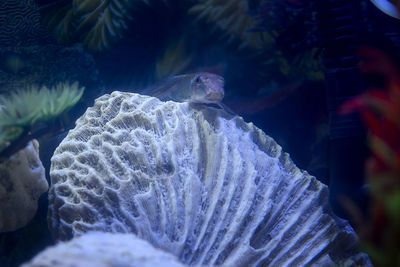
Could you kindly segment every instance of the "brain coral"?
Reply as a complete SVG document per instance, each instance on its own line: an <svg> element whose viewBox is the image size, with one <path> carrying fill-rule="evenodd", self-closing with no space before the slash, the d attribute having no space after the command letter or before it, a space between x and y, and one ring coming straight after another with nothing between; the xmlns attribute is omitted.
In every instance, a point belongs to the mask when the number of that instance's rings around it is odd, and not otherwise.
<svg viewBox="0 0 400 267"><path fill-rule="evenodd" d="M37 4L35 0L0 0L0 46L5 47L28 46L49 43L50 39L45 27L42 26L40 22L41 18Z"/></svg>
<svg viewBox="0 0 400 267"><path fill-rule="evenodd" d="M275 141L251 123L245 123L241 117L233 117L222 110L186 103L162 102L156 98L129 93L115 92L97 99L94 106L87 110L55 151L50 172L52 184L49 195L49 225L55 237L64 240L92 230L111 232L134 233L157 247L176 255L183 263L193 265L257 266L301 266L312 264L328 266L350 262L368 265L368 259L356 249L357 238L350 226L333 215L329 208L327 187L305 172L298 169Z"/></svg>

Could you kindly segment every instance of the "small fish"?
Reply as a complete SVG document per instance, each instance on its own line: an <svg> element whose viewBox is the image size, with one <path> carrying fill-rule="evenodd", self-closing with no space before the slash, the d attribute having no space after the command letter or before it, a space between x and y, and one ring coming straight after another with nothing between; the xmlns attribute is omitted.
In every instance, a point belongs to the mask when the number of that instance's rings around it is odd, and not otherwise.
<svg viewBox="0 0 400 267"><path fill-rule="evenodd" d="M219 105L224 96L224 78L215 74L204 72L200 72L198 73L186 74L173 76L164 80L148 89L143 91L142 94L149 95L159 98L161 100L172 100L178 102L203 103L206 104L215 104Z"/></svg>

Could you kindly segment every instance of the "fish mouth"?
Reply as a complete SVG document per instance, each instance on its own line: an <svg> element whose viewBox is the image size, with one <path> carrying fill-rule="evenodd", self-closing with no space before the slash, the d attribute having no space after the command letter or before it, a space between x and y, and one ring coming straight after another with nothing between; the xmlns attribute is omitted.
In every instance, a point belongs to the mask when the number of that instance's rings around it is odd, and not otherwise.
<svg viewBox="0 0 400 267"><path fill-rule="evenodd" d="M212 93L208 93L205 98L210 101L213 102L218 102L222 100L224 96L224 93L218 92L210 92Z"/></svg>

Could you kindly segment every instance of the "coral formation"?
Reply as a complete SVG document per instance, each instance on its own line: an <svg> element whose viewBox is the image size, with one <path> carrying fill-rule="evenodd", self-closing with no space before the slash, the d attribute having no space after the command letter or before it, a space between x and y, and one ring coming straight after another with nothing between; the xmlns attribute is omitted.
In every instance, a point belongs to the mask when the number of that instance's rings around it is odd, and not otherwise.
<svg viewBox="0 0 400 267"><path fill-rule="evenodd" d="M91 51L99 51L109 47L112 41L119 39L124 31L127 27L126 21L130 19L129 11L131 6L134 1L126 0L110 0L106 1L100 0L71 0L70 3L57 10L47 18L49 27L53 30L54 35L60 42L68 43L77 39L83 40L83 41Z"/></svg>
<svg viewBox="0 0 400 267"><path fill-rule="evenodd" d="M113 266L117 267L128 266L153 267L155 266L172 267L183 267L183 265L172 255L155 248L145 241L138 238L132 234L114 234L97 232L93 232L64 243L62 242L43 251L29 262L22 265L22 267L52 267L56 266L61 267L81 266L88 267L108 267Z"/></svg>
<svg viewBox="0 0 400 267"><path fill-rule="evenodd" d="M349 225L333 215L329 208L327 187L305 172L298 169L275 141L252 124L244 122L242 118L230 115L224 111L193 103L162 102L156 98L129 93L115 92L97 99L94 106L88 109L53 154L50 174L52 183L49 195L49 226L55 238L63 240L78 236L93 230L111 232L134 233L157 247L176 255L184 264L199 265L253 266L288 266L319 265L330 266L352 262L369 266L368 257L357 252L357 238Z"/></svg>
<svg viewBox="0 0 400 267"><path fill-rule="evenodd" d="M28 46L48 43L50 40L49 36L46 31L45 27L42 26L40 22L40 15L38 7L35 0L2 0L0 3L0 46L7 47Z"/></svg>
<svg viewBox="0 0 400 267"><path fill-rule="evenodd" d="M37 202L39 198L48 188L48 184L45 177L45 170L39 158L39 144L36 140L32 140L26 147L10 157L10 158L0 164L0 232L14 231L26 225L32 219L36 212L37 208Z"/></svg>

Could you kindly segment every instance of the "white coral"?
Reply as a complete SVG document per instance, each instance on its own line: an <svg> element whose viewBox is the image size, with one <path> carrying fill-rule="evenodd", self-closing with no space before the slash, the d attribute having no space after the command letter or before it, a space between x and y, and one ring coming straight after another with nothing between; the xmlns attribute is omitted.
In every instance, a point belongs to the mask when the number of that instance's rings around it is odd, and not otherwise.
<svg viewBox="0 0 400 267"><path fill-rule="evenodd" d="M145 241L138 238L132 234L114 234L108 233L92 232L67 242L62 242L43 251L29 262L21 266L24 267L70 267L74 266L81 267L129 267L133 266L148 267L162 266L165 267L184 267L174 256L155 248Z"/></svg>
<svg viewBox="0 0 400 267"><path fill-rule="evenodd" d="M333 265L342 263L357 254L356 243L357 239L351 227L334 216L328 206L328 188L306 172L298 169L275 141L252 124L244 122L242 118L229 115L222 110L186 103L162 102L155 98L128 93L115 92L97 99L94 106L88 109L56 150L52 159L51 174L52 186L50 190L49 223L51 230L56 238L65 239L93 230L112 232L130 232L175 255L184 263L194 265L261 266L302 266L310 264Z"/></svg>
<svg viewBox="0 0 400 267"><path fill-rule="evenodd" d="M7 160L0 164L0 232L14 231L26 225L32 219L36 212L38 206L37 202L39 198L48 188L48 184L45 178L45 171L39 156L39 144L37 140L33 140L23 149L13 155Z"/></svg>

